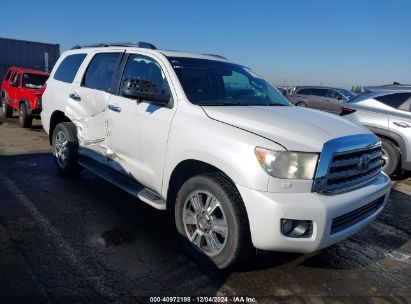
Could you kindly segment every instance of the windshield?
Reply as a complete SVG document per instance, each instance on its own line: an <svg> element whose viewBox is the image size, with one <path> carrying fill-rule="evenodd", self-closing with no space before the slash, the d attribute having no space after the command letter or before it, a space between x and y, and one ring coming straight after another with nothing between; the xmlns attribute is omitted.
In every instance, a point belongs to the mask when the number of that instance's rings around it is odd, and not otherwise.
<svg viewBox="0 0 411 304"><path fill-rule="evenodd" d="M342 89L337 89L337 91L338 91L350 99L354 98L354 97L358 95L348 90Z"/></svg>
<svg viewBox="0 0 411 304"><path fill-rule="evenodd" d="M43 85L44 85L48 78L48 76L36 74L29 74L25 73L23 76L22 86L26 88L39 89L41 89Z"/></svg>
<svg viewBox="0 0 411 304"><path fill-rule="evenodd" d="M205 59L174 57L168 57L177 75L190 102L194 104L201 105L223 106L223 105L282 106L289 106L290 104L283 96L280 92L275 89L267 82L251 70L236 64Z"/></svg>

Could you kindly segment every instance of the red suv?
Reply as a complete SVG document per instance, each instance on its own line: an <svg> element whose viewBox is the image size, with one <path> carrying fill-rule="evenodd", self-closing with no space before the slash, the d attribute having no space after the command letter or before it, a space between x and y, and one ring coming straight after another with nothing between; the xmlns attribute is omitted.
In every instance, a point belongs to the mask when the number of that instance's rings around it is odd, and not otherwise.
<svg viewBox="0 0 411 304"><path fill-rule="evenodd" d="M20 123L23 128L27 128L31 127L33 118L39 119L42 106L41 105L41 97L45 89L45 83L49 76L49 73L30 69L11 67L7 71L1 87L2 107L3 116L9 118L13 116L13 109L19 112Z"/></svg>

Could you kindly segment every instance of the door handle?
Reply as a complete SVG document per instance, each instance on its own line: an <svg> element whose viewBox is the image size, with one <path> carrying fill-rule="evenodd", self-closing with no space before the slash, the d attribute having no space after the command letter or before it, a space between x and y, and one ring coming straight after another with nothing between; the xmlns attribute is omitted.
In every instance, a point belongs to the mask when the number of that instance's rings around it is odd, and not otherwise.
<svg viewBox="0 0 411 304"><path fill-rule="evenodd" d="M404 122L396 122L396 121L392 123L400 127L405 128L411 127L408 123Z"/></svg>
<svg viewBox="0 0 411 304"><path fill-rule="evenodd" d="M121 107L111 104L109 104L108 107L109 110L116 112L121 112Z"/></svg>
<svg viewBox="0 0 411 304"><path fill-rule="evenodd" d="M74 93L70 93L69 97L74 100L77 101L81 101L81 98L77 93L73 92Z"/></svg>

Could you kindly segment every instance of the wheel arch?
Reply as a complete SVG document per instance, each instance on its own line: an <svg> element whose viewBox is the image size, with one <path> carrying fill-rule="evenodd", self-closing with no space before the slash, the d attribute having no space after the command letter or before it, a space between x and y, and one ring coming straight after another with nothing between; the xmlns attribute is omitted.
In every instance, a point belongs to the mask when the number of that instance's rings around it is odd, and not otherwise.
<svg viewBox="0 0 411 304"><path fill-rule="evenodd" d="M188 159L180 162L173 170L171 174L168 182L167 197L167 210L173 211L177 194L180 189L185 182L192 177L202 174L211 173L216 173L223 177L226 182L230 183L238 194L241 199L241 196L233 180L222 170L213 165L199 160L193 159Z"/></svg>
<svg viewBox="0 0 411 304"><path fill-rule="evenodd" d="M405 168L407 164L410 160L406 160L407 152L407 146L403 138L398 134L394 132L379 128L366 126L369 129L375 134L379 137L388 141L392 143L396 146L398 147L400 154L400 159L399 161L401 168Z"/></svg>
<svg viewBox="0 0 411 304"><path fill-rule="evenodd" d="M52 143L52 138L55 127L60 123L65 122L71 122L71 120L61 111L57 110L53 112L50 119L49 136L49 140L50 146Z"/></svg>

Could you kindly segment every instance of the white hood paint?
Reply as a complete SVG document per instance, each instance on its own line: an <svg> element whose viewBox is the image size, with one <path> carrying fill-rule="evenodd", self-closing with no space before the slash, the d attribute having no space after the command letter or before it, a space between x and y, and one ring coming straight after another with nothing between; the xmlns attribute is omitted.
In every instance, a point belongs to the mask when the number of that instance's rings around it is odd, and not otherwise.
<svg viewBox="0 0 411 304"><path fill-rule="evenodd" d="M350 135L370 133L366 128L357 125L347 120L336 115L322 112L316 110L289 106L274 106L270 107L264 106L204 106L203 109L210 118L245 130L256 134L278 143L283 146L288 150L295 151L318 152L322 151L323 144L332 139Z"/></svg>

